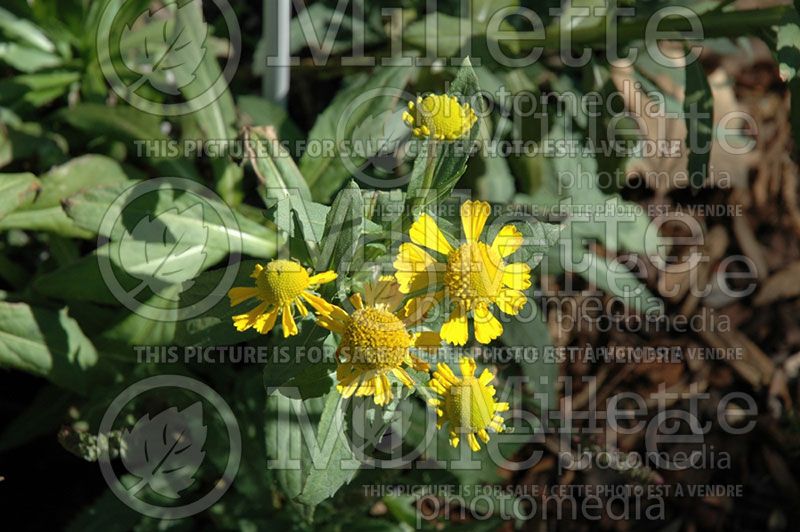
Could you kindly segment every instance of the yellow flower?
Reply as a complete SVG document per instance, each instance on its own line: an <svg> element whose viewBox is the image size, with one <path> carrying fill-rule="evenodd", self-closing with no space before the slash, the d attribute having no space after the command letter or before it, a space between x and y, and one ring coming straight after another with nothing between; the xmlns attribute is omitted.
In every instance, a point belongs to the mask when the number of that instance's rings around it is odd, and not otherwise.
<svg viewBox="0 0 800 532"><path fill-rule="evenodd" d="M474 451L481 450L476 435L486 444L489 440L488 428L498 433L504 430L504 420L498 413L509 410L509 403L495 401L495 388L490 384L495 376L486 368L478 378L474 376L476 365L475 361L468 357L461 357L459 364L462 376L458 379L446 363L439 363L428 386L441 397L429 399L429 404L435 407L437 412L437 428L441 429L444 423L448 423L449 436L451 445L455 448L465 433L470 447Z"/></svg>
<svg viewBox="0 0 800 532"><path fill-rule="evenodd" d="M437 349L441 342L438 333L427 331L410 332L409 328L415 324L415 318L402 311L403 294L399 292L396 282L392 276L390 280L383 278L375 284L367 285L363 300L360 294L352 295L350 300L355 309L351 314L336 306L330 314L318 318L318 324L342 336L338 351L337 388L343 397L360 396L372 396L375 403L382 406L388 404L393 399L392 386L387 375L392 374L405 386L413 389L414 383L402 365L422 371L428 371L428 364L411 353L412 349Z"/></svg>
<svg viewBox="0 0 800 532"><path fill-rule="evenodd" d="M338 276L334 271L328 271L312 276L298 263L291 260L278 259L269 262L264 266L257 264L250 275L255 281L255 287L235 287L229 290L228 295L232 307L252 298L259 300L259 304L247 313L233 316L233 324L240 333L254 327L260 334L266 334L272 330L279 314L281 315L284 338L299 333L293 315L293 306L296 306L301 316L306 316L309 312L303 301L307 302L317 313L324 314L333 311L333 305L329 303L313 292L319 285L333 281Z"/></svg>
<svg viewBox="0 0 800 532"><path fill-rule="evenodd" d="M461 104L456 97L444 94L432 94L424 97L420 96L415 101L408 101L408 111L403 112L403 122L411 128L416 137L428 137L440 140L455 140L464 136L470 131L477 120L476 114L468 103Z"/></svg>
<svg viewBox="0 0 800 532"><path fill-rule="evenodd" d="M530 287L530 267L524 263L505 263L504 259L516 251L523 243L522 234L512 225L503 226L490 246L478 240L490 213L490 204L478 201L466 201L461 205L460 213L466 241L457 248L452 246L442 234L433 218L425 213L413 224L409 232L412 243L402 243L394 265L401 292L413 294L434 288L433 299L440 301L447 295L452 306L441 329L441 336L446 342L458 345L465 345L469 336L467 314L472 311L476 341L487 344L502 334L503 326L491 311L494 304L507 315L517 315L528 299L522 291ZM437 261L423 247L447 257L446 261Z"/></svg>

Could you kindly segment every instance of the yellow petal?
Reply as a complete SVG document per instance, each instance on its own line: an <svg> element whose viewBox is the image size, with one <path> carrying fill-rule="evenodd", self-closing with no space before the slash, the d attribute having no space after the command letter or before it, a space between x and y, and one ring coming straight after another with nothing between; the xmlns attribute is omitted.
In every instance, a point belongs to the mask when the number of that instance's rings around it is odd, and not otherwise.
<svg viewBox="0 0 800 532"><path fill-rule="evenodd" d="M474 317L475 337L478 342L483 344L487 344L501 335L503 331L502 325L497 319L486 305L479 305L475 310Z"/></svg>
<svg viewBox="0 0 800 532"><path fill-rule="evenodd" d="M273 329L276 322L277 317L279 313L280 307L276 307L271 311L262 315L256 323L255 327L260 334L267 334Z"/></svg>
<svg viewBox="0 0 800 532"><path fill-rule="evenodd" d="M283 307L282 312L282 319L283 333L285 338L298 334L298 329L292 314L290 303L286 303Z"/></svg>
<svg viewBox="0 0 800 532"><path fill-rule="evenodd" d="M468 377L473 376L476 369L476 365L475 360L471 358L466 356L462 356L459 361L459 365L462 377Z"/></svg>
<svg viewBox="0 0 800 532"><path fill-rule="evenodd" d="M265 268L260 264L256 264L253 269L250 275L251 278L257 278L263 270Z"/></svg>
<svg viewBox="0 0 800 532"><path fill-rule="evenodd" d="M454 384L458 384L459 380L455 376L450 367L444 362L437 363L436 371L434 372L434 376L437 380L441 381L445 388L449 388L449 386Z"/></svg>
<svg viewBox="0 0 800 532"><path fill-rule="evenodd" d="M406 242L400 245L397 256L393 264L396 269L401 271L418 272L422 272L428 269L428 267L436 262L434 258L423 249L415 244Z"/></svg>
<svg viewBox="0 0 800 532"><path fill-rule="evenodd" d="M488 218L491 210L488 203L480 201L471 201L467 200L462 205L460 211L463 229L467 240L474 242L478 240Z"/></svg>
<svg viewBox="0 0 800 532"><path fill-rule="evenodd" d="M414 382L405 370L401 368L396 368L392 370L392 371L395 376L406 386L410 388L414 388Z"/></svg>
<svg viewBox="0 0 800 532"><path fill-rule="evenodd" d="M419 245L446 255L450 253L453 249L439 229L434 219L427 214L423 214L412 225L409 232L410 237L413 242Z"/></svg>
<svg viewBox="0 0 800 532"><path fill-rule="evenodd" d="M426 315L444 296L444 291L441 290L433 294L409 299L406 303L401 314L402 319L406 325L412 325L421 321Z"/></svg>
<svg viewBox="0 0 800 532"><path fill-rule="evenodd" d="M507 287L519 290L523 290L527 289L531 286L530 275L531 270L529 265L525 263L513 263L505 266L503 273L503 282Z"/></svg>
<svg viewBox="0 0 800 532"><path fill-rule="evenodd" d="M474 433L468 433L467 438L468 442L471 449L474 452L480 451L480 445L477 440Z"/></svg>
<svg viewBox="0 0 800 532"><path fill-rule="evenodd" d="M499 232L492 243L491 247L502 257L507 257L519 249L523 243L523 234L512 225L506 225Z"/></svg>
<svg viewBox="0 0 800 532"><path fill-rule="evenodd" d="M364 308L363 301L361 296L359 293L355 293L350 296L349 300L356 310L359 310Z"/></svg>
<svg viewBox="0 0 800 532"><path fill-rule="evenodd" d="M317 312L321 314L330 314L333 310L334 306L330 303L326 301L321 297L309 291L304 291L301 295L312 307Z"/></svg>
<svg viewBox="0 0 800 532"><path fill-rule="evenodd" d="M479 381L481 385L486 386L493 381L494 377L494 376L491 371L487 370L489 369L484 369L479 378Z"/></svg>
<svg viewBox="0 0 800 532"><path fill-rule="evenodd" d="M458 434L456 433L451 432L450 435L450 443L453 448L457 447L460 439L459 438Z"/></svg>
<svg viewBox="0 0 800 532"><path fill-rule="evenodd" d="M312 276L309 279L309 285L318 285L327 283L332 281L337 278L337 273L329 270Z"/></svg>
<svg viewBox="0 0 800 532"><path fill-rule="evenodd" d="M234 287L229 290L227 294L230 300L230 305L235 306L251 298L255 297L258 293L258 289L254 287Z"/></svg>
<svg viewBox="0 0 800 532"><path fill-rule="evenodd" d="M508 288L503 288L500 291L495 301L499 309L504 313L512 316L517 315L524 306L527 301L526 297L522 292Z"/></svg>
<svg viewBox="0 0 800 532"><path fill-rule="evenodd" d="M424 290L427 286L435 286L441 283L441 278L445 269L445 265L438 263L423 249L412 243L405 243L400 246L397 257L393 264L396 270L396 277L400 292L407 294Z"/></svg>
<svg viewBox="0 0 800 532"><path fill-rule="evenodd" d="M478 436L484 443L488 443L489 441L489 436L488 432L484 429L480 429L479 431L478 429Z"/></svg>
<svg viewBox="0 0 800 532"><path fill-rule="evenodd" d="M337 390L339 391L343 398L350 398L358 390L359 386L360 379L357 377L351 377L351 379L347 381L341 381L337 386Z"/></svg>
<svg viewBox="0 0 800 532"><path fill-rule="evenodd" d="M301 316L304 317L308 315L308 310L303 303L301 298L297 296L293 301L295 305L296 305Z"/></svg>
<svg viewBox="0 0 800 532"><path fill-rule="evenodd" d="M497 412L503 412L508 411L510 407L509 403L505 402L500 402L502 403L496 403L495 410Z"/></svg>
<svg viewBox="0 0 800 532"><path fill-rule="evenodd" d="M234 325L238 331L243 332L254 326L257 321L267 308L269 304L268 302L262 302L247 313L233 316L232 318Z"/></svg>
<svg viewBox="0 0 800 532"><path fill-rule="evenodd" d="M468 326L466 312L462 306L456 305L448 318L448 321L443 324L440 332L441 338L446 342L456 345L465 345L468 338Z"/></svg>

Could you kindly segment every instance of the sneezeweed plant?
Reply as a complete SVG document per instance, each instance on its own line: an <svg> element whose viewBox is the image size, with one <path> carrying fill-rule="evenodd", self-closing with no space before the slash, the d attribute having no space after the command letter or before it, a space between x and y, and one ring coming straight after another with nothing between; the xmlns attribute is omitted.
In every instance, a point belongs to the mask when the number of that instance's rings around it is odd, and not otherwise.
<svg viewBox="0 0 800 532"><path fill-rule="evenodd" d="M468 315L472 313L476 341L486 344L502 335L503 326L491 311L495 305L506 314L516 316L528 300L523 292L530 287L530 266L525 263L506 263L505 259L518 250L523 243L522 234L512 225L504 226L489 246L479 239L491 211L489 203L477 201L465 201L459 209L465 240L453 246L442 233L433 217L424 213L412 224L409 235L412 242L402 244L394 262L401 291L409 295L424 290L432 292L435 299L451 304L447 319L440 332L444 341L457 345L465 345L469 338ZM426 249L441 255L441 260L434 259Z"/></svg>
<svg viewBox="0 0 800 532"><path fill-rule="evenodd" d="M414 135L420 138L432 138L438 140L457 140L468 134L477 120L477 116L469 103L462 104L456 96L443 94L433 94L425 96L419 96L416 100L408 102L408 110L403 113L403 122L411 128Z"/></svg>
<svg viewBox="0 0 800 532"><path fill-rule="evenodd" d="M293 314L295 307L301 317L307 316L309 311L304 302L308 303L317 313L328 314L333 310L333 305L326 301L314 291L321 285L333 281L338 277L334 271L328 271L314 275L309 275L308 271L297 262L291 260L277 259L269 262L264 266L256 264L250 276L254 281L255 287L235 287L229 290L228 295L232 307L254 298L259 301L258 305L246 313L233 316L233 323L238 331L243 332L251 328L262 334L267 334L273 329L279 315L281 318L284 338L295 335L299 332Z"/></svg>
<svg viewBox="0 0 800 532"><path fill-rule="evenodd" d="M493 374L487 370L475 378L476 362L467 356L460 359L461 377L456 377L445 362L439 362L431 378L429 360L434 363L444 342L464 346L470 340L468 318L473 317L475 341L486 344L499 337L504 329L493 313L495 308L515 316L528 299L523 292L531 286L529 264L505 261L523 245L523 235L512 225L505 225L489 244L481 238L491 213L489 202L464 201L459 208L463 239L450 242L431 215L425 212L415 219L408 215L410 242L401 244L396 257L384 255L382 270L390 262L394 268L393 274L374 277L349 297L350 311L334 302L346 292L340 291L328 302L315 292L319 285L337 279L332 270L312 276L295 260L277 260L254 269L255 288L234 287L229 294L233 306L255 297L261 303L248 313L232 317L238 331L254 328L265 335L273 328L278 313L282 314L284 337L299 333L291 312L296 307L301 317L313 318L315 325L333 333L336 345L335 390L345 399L362 398L384 408L407 392L417 392L438 413L437 430L446 430L450 444L455 447L462 441L474 451L481 449L478 441L489 442L489 431L500 432L505 428L500 413L508 410L508 404L494 401ZM478 118L471 105L450 94L429 94L409 103L402 119L420 142L434 141L443 145L472 137ZM430 150L421 152L430 184L451 189L469 157L445 151ZM333 219L340 227L348 225L347 217L358 215L347 206L362 199L357 186L351 184L334 202L327 217L325 238L348 247L354 241L333 231ZM430 310L444 306L444 324L437 321L433 331L426 324ZM352 286L352 277L345 268L339 272L342 286ZM315 232L301 227L303 241L316 239ZM472 85L461 83L474 94L478 87L473 76ZM461 74L475 76L469 66ZM307 310L304 301L314 309L313 315ZM431 390L440 397L431 399ZM277 225L285 218L275 218Z"/></svg>
<svg viewBox="0 0 800 532"><path fill-rule="evenodd" d="M461 357L459 364L461 378L457 377L446 363L440 362L430 382L430 388L441 397L429 399L428 403L437 409L437 428L442 428L446 423L451 445L454 447L458 446L460 439L465 436L470 447L474 451L480 450L479 438L485 443L489 442L489 429L498 433L504 431L504 421L500 413L510 410L507 402L495 402L496 389L490 384L495 376L486 368L479 377L475 378L476 363L472 358Z"/></svg>

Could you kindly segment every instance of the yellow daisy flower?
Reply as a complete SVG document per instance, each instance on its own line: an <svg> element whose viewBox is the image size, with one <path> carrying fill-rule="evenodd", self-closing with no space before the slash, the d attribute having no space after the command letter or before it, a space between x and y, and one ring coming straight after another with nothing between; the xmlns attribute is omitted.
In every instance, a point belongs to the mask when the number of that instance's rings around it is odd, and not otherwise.
<svg viewBox="0 0 800 532"><path fill-rule="evenodd" d="M312 291L320 285L333 281L338 276L334 271L328 271L311 276L303 266L292 260L277 259L271 261L264 266L257 264L250 275L255 281L255 287L235 287L229 290L228 295L232 307L252 298L259 300L259 304L247 313L233 316L233 324L240 333L254 327L260 334L266 334L272 330L279 314L281 315L284 337L294 336L299 332L293 316L293 306L297 307L301 316L306 316L309 312L304 301L319 313L324 314L332 311L334 306Z"/></svg>
<svg viewBox="0 0 800 532"><path fill-rule="evenodd" d="M410 332L410 328L416 324L416 318L403 311L403 296L393 276L390 281L384 278L374 284L366 285L364 298L359 294L352 295L350 300L355 309L351 314L336 306L330 314L318 317L318 323L323 327L340 335L341 339L338 352L337 388L343 397L360 396L372 396L376 405L387 405L393 398L392 387L388 377L391 372L406 387L413 388L414 382L403 367L405 365L421 371L428 371L428 364L411 353L412 349L438 349L441 341L438 333L427 331Z"/></svg>
<svg viewBox="0 0 800 532"><path fill-rule="evenodd" d="M506 263L504 259L519 249L523 242L523 235L512 225L503 226L490 246L478 240L491 211L488 203L479 201L466 201L461 206L460 213L466 241L458 247L453 247L444 236L431 216L424 214L410 227L409 234L412 242L401 244L394 266L401 293L414 294L434 288L433 299L441 301L446 295L452 306L440 332L446 342L457 345L465 345L469 337L467 314L472 311L476 341L487 344L502 334L503 326L492 312L493 304L507 315L517 315L528 299L522 291L530 288L530 267L524 263ZM423 247L447 257L446 261L437 261Z"/></svg>
<svg viewBox="0 0 800 532"><path fill-rule="evenodd" d="M428 386L441 397L429 399L429 404L437 409L437 428L441 429L444 423L448 423L449 436L451 445L455 448L465 433L470 447L474 451L481 450L476 435L486 444L489 440L488 428L498 433L504 430L504 420L498 413L509 410L509 403L495 401L495 388L490 384L495 376L486 368L477 379L474 375L476 367L475 361L468 357L461 357L459 364L462 376L458 379L446 363L439 363Z"/></svg>
<svg viewBox="0 0 800 532"><path fill-rule="evenodd" d="M403 122L411 128L414 135L418 137L428 137L438 140L455 140L465 136L470 131L477 120L477 116L471 106L467 103L461 104L455 96L443 94L432 94L424 97L420 96L415 101L409 101L408 110L403 113Z"/></svg>

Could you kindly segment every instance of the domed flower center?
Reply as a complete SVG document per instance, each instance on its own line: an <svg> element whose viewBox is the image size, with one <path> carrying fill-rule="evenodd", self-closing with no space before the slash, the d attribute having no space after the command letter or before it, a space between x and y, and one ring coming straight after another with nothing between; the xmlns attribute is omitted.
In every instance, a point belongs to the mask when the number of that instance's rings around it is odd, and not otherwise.
<svg viewBox="0 0 800 532"><path fill-rule="evenodd" d="M439 134L447 138L457 138L462 136L471 129L474 122L471 117L471 108L462 104L454 97L446 95L427 95L415 108L416 113L415 123L420 126L426 126L434 134Z"/></svg>
<svg viewBox="0 0 800 532"><path fill-rule="evenodd" d="M467 242L450 253L444 278L444 283L449 292L449 297L460 302L468 309L473 308L476 303L483 301L491 301L496 298L502 287L502 259L500 255L482 242Z"/></svg>
<svg viewBox="0 0 800 532"><path fill-rule="evenodd" d="M459 384L451 386L447 391L444 398L444 406L443 410L447 419L456 432L473 432L487 428L493 419L496 405L493 397L486 387L481 386L479 380L473 376L463 377Z"/></svg>
<svg viewBox="0 0 800 532"><path fill-rule="evenodd" d="M364 370L376 370L397 368L402 364L411 344L411 338L402 321L393 314L383 309L372 307L367 307L355 311L351 315L340 345L340 353L353 364Z"/></svg>
<svg viewBox="0 0 800 532"><path fill-rule="evenodd" d="M299 264L290 260L277 259L269 262L259 274L255 281L256 286L261 293L262 299L269 301L279 306L291 301L300 295L309 285L309 276L306 270Z"/></svg>

